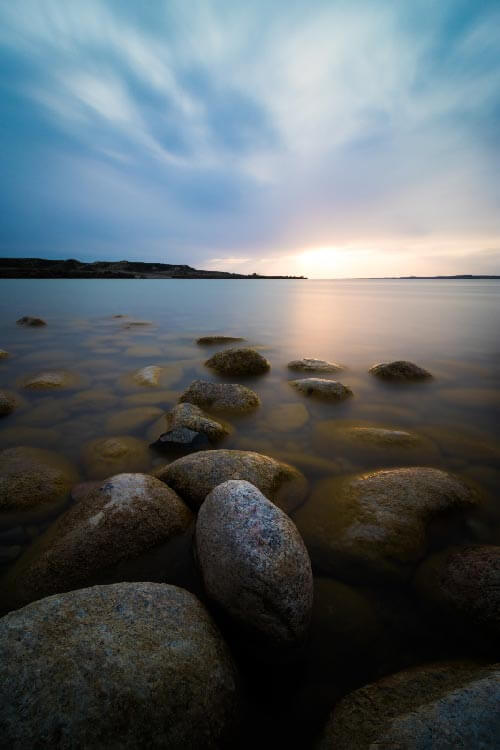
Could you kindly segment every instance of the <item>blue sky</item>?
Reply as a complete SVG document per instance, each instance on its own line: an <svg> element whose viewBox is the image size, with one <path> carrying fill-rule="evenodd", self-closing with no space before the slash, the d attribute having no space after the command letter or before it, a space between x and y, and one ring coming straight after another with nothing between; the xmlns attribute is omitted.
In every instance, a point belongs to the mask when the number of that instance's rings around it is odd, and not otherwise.
<svg viewBox="0 0 500 750"><path fill-rule="evenodd" d="M0 252L2 256L76 257L83 260L124 258L188 263L199 267L265 273L303 273L315 277L448 273L500 273L500 4L475 0L385 0L244 2L219 0L0 0L2 181L0 203Z"/></svg>

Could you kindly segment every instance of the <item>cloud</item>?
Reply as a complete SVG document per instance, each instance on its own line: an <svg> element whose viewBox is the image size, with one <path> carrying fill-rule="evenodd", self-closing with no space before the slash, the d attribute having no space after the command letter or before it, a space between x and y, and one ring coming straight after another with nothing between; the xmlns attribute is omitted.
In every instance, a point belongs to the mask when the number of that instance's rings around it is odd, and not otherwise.
<svg viewBox="0 0 500 750"><path fill-rule="evenodd" d="M368 260L349 248L370 246L384 267L404 263L417 252L437 259L442 241L455 250L445 253L452 273L467 247L479 265L485 262L480 248L499 245L499 165L500 63L496 35L500 16L496 3L417 0L413 3L371 0L231 3L227 0L174 0L135 4L108 0L17 0L0 8L0 61L6 77L0 82L4 118L1 132L3 147L0 250L3 254L79 255L85 259L135 257L192 263L266 264L266 271L283 272L308 250L335 247L344 268L355 270Z"/></svg>

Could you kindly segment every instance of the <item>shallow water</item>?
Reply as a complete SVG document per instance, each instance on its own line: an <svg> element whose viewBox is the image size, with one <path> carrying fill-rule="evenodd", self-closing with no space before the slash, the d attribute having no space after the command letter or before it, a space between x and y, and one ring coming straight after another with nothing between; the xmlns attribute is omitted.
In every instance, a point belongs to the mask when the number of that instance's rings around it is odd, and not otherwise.
<svg viewBox="0 0 500 750"><path fill-rule="evenodd" d="M487 498L484 515L476 521L479 540L500 545L500 512L496 504L500 482L500 281L382 281L68 280L0 280L0 346L12 355L0 363L0 387L21 394L24 405L0 421L0 450L11 445L33 445L58 451L75 464L82 480L97 476L84 460L85 444L96 438L126 434L150 443L162 430L157 421L194 378L218 379L202 364L218 347L199 347L194 340L203 334L220 333L245 336L248 345L258 347L273 365L269 375L239 380L257 391L263 404L253 415L229 418L236 431L220 446L255 450L287 460L306 473L312 491L319 480L381 466L424 465L446 468L477 484ZM254 690L262 676L248 667L250 694L276 736L295 735L299 723L307 737L337 695L397 667L463 651L463 643L446 643L406 590L354 587L318 578L319 611L329 603L337 612L335 628L325 626L325 618L318 614L306 655L298 667L284 667L277 678ZM346 370L334 376L353 389L354 398L332 405L305 398L288 386L287 380L302 376L286 369L287 362L307 355L343 364ZM418 447L374 449L346 439L341 427L370 425L411 429L421 437ZM401 386L381 383L366 372L373 363L407 358L428 369L436 377L430 382ZM34 392L23 389L23 378L52 369L67 369L79 376L72 389ZM129 381L130 373L149 364L167 366L167 374L159 388L142 388ZM46 328L22 328L14 322L23 315L40 316L49 322ZM23 548L51 519L44 519L13 545ZM166 460L148 451L145 471ZM192 565L185 584L197 590L196 573ZM268 708L270 692L281 697ZM129 325L135 321L150 321L149 325Z"/></svg>

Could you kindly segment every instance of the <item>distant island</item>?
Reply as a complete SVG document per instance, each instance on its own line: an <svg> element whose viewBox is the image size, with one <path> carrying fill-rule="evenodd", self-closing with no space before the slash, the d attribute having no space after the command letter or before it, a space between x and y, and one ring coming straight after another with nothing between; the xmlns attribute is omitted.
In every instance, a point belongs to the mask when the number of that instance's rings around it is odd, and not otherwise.
<svg viewBox="0 0 500 750"><path fill-rule="evenodd" d="M162 263L153 263L129 261L124 260L115 262L101 261L86 263L74 259L62 260L51 260L36 258L0 258L0 278L64 278L87 279L305 279L305 276L266 276L255 273L248 275L227 272L195 269L188 265L181 265Z"/></svg>

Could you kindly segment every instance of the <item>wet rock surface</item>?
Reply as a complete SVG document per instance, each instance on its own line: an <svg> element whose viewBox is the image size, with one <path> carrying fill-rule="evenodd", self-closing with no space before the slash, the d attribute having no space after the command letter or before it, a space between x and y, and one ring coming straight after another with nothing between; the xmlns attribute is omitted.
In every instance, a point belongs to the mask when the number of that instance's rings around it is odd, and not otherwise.
<svg viewBox="0 0 500 750"><path fill-rule="evenodd" d="M242 480L232 480L219 485L207 496L200 509L196 525L196 550L206 592L244 631L269 645L282 646L294 645L303 639L308 629L312 604L313 584L310 560L301 537L291 519L266 498L254 485Z"/></svg>
<svg viewBox="0 0 500 750"><path fill-rule="evenodd" d="M184 428L200 434L205 435L210 442L215 443L221 440L231 432L231 427L226 423L213 419L206 414L197 406L190 403L184 402L177 405L165 415L166 432Z"/></svg>
<svg viewBox="0 0 500 750"><path fill-rule="evenodd" d="M346 580L361 581L406 581L427 551L429 524L441 515L446 514L449 530L453 528L454 514L457 524L461 521L464 512L478 506L480 497L457 477L441 470L423 467L384 470L319 482L308 501L295 515L296 523L308 547L313 563L318 569Z"/></svg>
<svg viewBox="0 0 500 750"><path fill-rule="evenodd" d="M5 416L13 412L17 406L18 403L15 397L12 393L2 390L0 390L0 417Z"/></svg>
<svg viewBox="0 0 500 750"><path fill-rule="evenodd" d="M1 586L11 607L16 608L39 598L99 582L99 574L110 575L110 569L126 560L133 560L186 531L193 519L192 513L176 493L154 477L133 472L110 477L97 487L90 486L79 494L77 502L55 521L9 572Z"/></svg>
<svg viewBox="0 0 500 750"><path fill-rule="evenodd" d="M195 380L190 385L183 393L179 400L182 402L189 402L209 411L230 412L236 412L245 413L253 410L260 405L260 400L257 394L250 389L240 384L218 383L214 383L209 381Z"/></svg>
<svg viewBox="0 0 500 750"><path fill-rule="evenodd" d="M218 374L228 376L244 376L264 374L270 370L270 364L268 360L255 350L250 348L230 348L215 354L205 362L206 366L216 371Z"/></svg>
<svg viewBox="0 0 500 750"><path fill-rule="evenodd" d="M287 366L290 370L309 372L337 372L344 369L341 365L324 360L313 358L304 358L290 361Z"/></svg>
<svg viewBox="0 0 500 750"><path fill-rule="evenodd" d="M429 558L418 568L415 578L415 585L420 595L427 604L448 616L454 622L454 627L469 630L477 629L500 638L500 547L492 545L473 545L461 547L453 547Z"/></svg>
<svg viewBox="0 0 500 750"><path fill-rule="evenodd" d="M352 396L353 392L350 388L337 381L320 378L304 378L301 379L289 381L290 385L304 395L330 401L341 401Z"/></svg>
<svg viewBox="0 0 500 750"><path fill-rule="evenodd" d="M459 662L424 666L398 673L355 691L342 700L334 710L316 750L368 750L372 748L400 748L406 750L454 750L458 748L480 748L484 750L496 750L500 734L500 715L498 708L500 697L500 665L485 666Z"/></svg>
<svg viewBox="0 0 500 750"><path fill-rule="evenodd" d="M33 391L60 390L76 388L83 383L82 377L72 372L64 370L49 371L41 372L23 379L22 385L25 389Z"/></svg>
<svg viewBox="0 0 500 750"><path fill-rule="evenodd" d="M428 371L409 361L395 361L388 363L381 363L374 365L369 369L369 373L379 378L391 381L415 381L429 379L433 377Z"/></svg>
<svg viewBox="0 0 500 750"><path fill-rule="evenodd" d="M0 649L3 668L0 690L0 722L2 726L2 741L7 747L110 748L167 747L176 750L219 749L231 732L237 710L236 674L228 650L207 611L193 595L178 587L151 583L122 583L108 586L98 586L49 597L10 614L0 620Z"/></svg>
<svg viewBox="0 0 500 750"><path fill-rule="evenodd" d="M137 438L125 435L118 436L98 438L85 444L82 449L82 460L88 476L92 478L104 478L122 472L138 472L146 470L150 464L150 453L146 442Z"/></svg>
<svg viewBox="0 0 500 750"><path fill-rule="evenodd" d="M171 487L193 508L199 508L207 496L216 486L232 479L246 480L257 487L268 499L287 512L296 507L304 500L307 490L307 482L302 474L293 467L256 452L218 449L199 452L183 457L155 471L155 475Z"/></svg>

